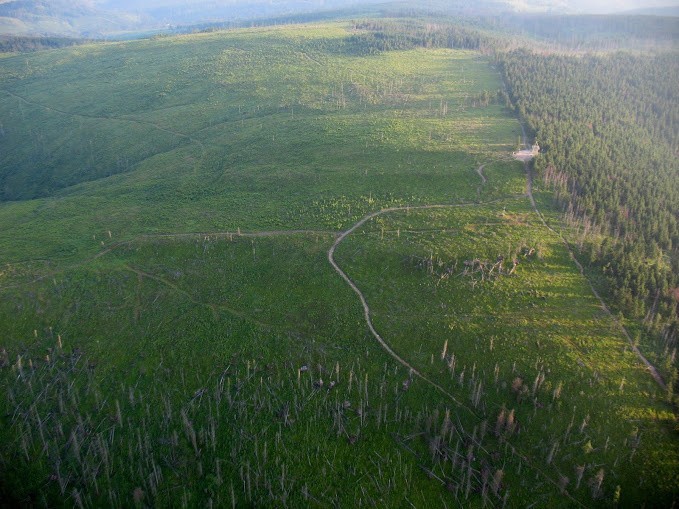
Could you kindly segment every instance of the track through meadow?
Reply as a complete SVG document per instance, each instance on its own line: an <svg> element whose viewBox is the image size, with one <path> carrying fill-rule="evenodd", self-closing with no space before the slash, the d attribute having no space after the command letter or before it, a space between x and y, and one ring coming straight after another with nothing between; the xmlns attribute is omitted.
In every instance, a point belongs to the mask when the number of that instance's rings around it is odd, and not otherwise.
<svg viewBox="0 0 679 509"><path fill-rule="evenodd" d="M10 91L6 89L2 89L1 91L29 105L44 109L51 112L67 116L92 120L100 120L128 122L140 125L153 127L155 129L189 141L196 144L204 151L205 147L201 141L194 138L187 134L170 129L153 122L128 117L112 116L101 116L76 113L56 108L43 104L31 101L22 96Z"/></svg>
<svg viewBox="0 0 679 509"><path fill-rule="evenodd" d="M570 257L587 283L593 294L599 302L601 308L618 327L627 340L632 350L647 369L657 384L664 390L666 390L666 385L662 377L655 366L645 357L636 345L624 324L612 313L610 309L592 283L585 274L584 268L575 255L572 247L562 234L550 226L543 215L538 208L533 195L533 175L530 161L524 161L524 166L526 177L526 186L527 194L534 212L539 218L544 227L556 235L566 247ZM526 136L525 127L521 123L523 143L526 147Z"/></svg>
<svg viewBox="0 0 679 509"><path fill-rule="evenodd" d="M328 252L328 260L333 268L345 281L358 296L362 306L366 323L371 333L385 351L400 364L408 369L411 374L419 378L445 395L457 404L475 412L467 407L441 386L427 377L406 360L396 353L377 331L372 321L370 308L364 294L339 265L335 259L335 252L338 246L349 236L369 221L379 216L395 212L417 210L448 209L482 205L480 203L465 203L461 204L438 204L414 206L403 206L386 208L366 215L351 227L340 234L335 240ZM476 170L482 181L482 186L487 180L483 173L484 164ZM493 203L490 201L483 204Z"/></svg>
<svg viewBox="0 0 679 509"><path fill-rule="evenodd" d="M409 370L410 374L418 378L448 398L458 406L465 409L478 418L483 419L475 410L458 399L443 387L432 380L414 367L410 362L399 355L379 333L375 328L371 316L371 309L364 294L354 282L338 264L335 259L335 252L338 246L349 236L369 221L377 217L395 212L417 210L450 209L486 205L500 200L493 200L485 202L454 204L439 204L415 206L393 207L387 208L368 214L347 230L341 233L336 239L328 251L328 260L333 268L359 297L367 326L384 351L397 362ZM574 505L585 507L566 490L562 490L559 483L537 466L533 460L517 448L506 442L513 455L521 459L549 483L559 488L565 497L569 499ZM481 165L476 171L482 180L482 187L487 181L482 172L485 165ZM527 196L532 200L532 194ZM480 443L476 444L481 447Z"/></svg>

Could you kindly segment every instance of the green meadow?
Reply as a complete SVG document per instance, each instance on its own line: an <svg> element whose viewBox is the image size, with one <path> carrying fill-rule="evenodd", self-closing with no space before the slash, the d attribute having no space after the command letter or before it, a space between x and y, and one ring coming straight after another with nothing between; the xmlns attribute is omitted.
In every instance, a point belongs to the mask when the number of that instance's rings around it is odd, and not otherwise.
<svg viewBox="0 0 679 509"><path fill-rule="evenodd" d="M0 497L20 506L61 507L303 507L634 507L669 506L679 494L679 451L675 416L665 394L636 358L616 321L604 312L561 239L543 225L527 197L524 166L510 158L522 130L518 120L495 98L502 85L497 71L480 52L446 49L420 49L361 55L351 52L349 23L247 29L93 45L6 57L0 61L0 315ZM339 242L333 258L364 295L374 328L406 365L384 350L370 331L358 296L328 261L328 251L339 236L367 215L387 208ZM554 225L560 219L548 196L538 195L540 210Z"/></svg>

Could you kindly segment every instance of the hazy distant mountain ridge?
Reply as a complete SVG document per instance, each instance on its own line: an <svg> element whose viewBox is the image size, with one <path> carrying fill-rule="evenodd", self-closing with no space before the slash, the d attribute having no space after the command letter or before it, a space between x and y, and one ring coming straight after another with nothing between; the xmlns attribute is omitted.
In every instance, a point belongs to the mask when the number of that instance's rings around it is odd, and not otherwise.
<svg viewBox="0 0 679 509"><path fill-rule="evenodd" d="M97 37L109 33L130 30L137 28L145 22L140 16L120 11L107 11L96 6L91 2L80 0L65 1L61 0L17 0L0 2L0 35L57 35Z"/></svg>
<svg viewBox="0 0 679 509"><path fill-rule="evenodd" d="M187 25L210 22L232 21L292 15L322 11L328 11L374 4L393 5L402 8L422 8L432 7L450 9L463 6L471 11L488 4L501 5L501 1L486 1L458 0L443 2L431 0L415 4L407 3L386 4L383 0L286 0L275 2L267 0L234 0L226 1L204 0L70 0L0 0L0 35L57 35L97 37L124 32L159 29L172 25Z"/></svg>
<svg viewBox="0 0 679 509"><path fill-rule="evenodd" d="M679 5L663 9L658 7L664 0L644 2L637 0L574 0L429 0L417 2L403 2L385 3L381 0L286 0L275 2L268 0L229 0L225 1L205 0L0 0L0 35L34 35L85 37L100 37L127 32L161 29L170 25L189 25L201 23L237 21L260 18L267 18L372 5L381 9L429 9L463 15L486 14L500 14L504 12L569 14L587 12L603 12L615 10L641 8L638 14L655 14L678 15Z"/></svg>
<svg viewBox="0 0 679 509"><path fill-rule="evenodd" d="M506 0L507 4L511 5L516 12L535 12L565 14L580 14L584 13L595 14L616 13L657 14L661 11L666 10L679 9L678 0Z"/></svg>
<svg viewBox="0 0 679 509"><path fill-rule="evenodd" d="M149 30L162 28L168 25L185 25L215 21L229 21L263 17L269 17L341 8L359 4L377 3L381 0L298 0L276 2L235 0L229 1L199 0L195 1L179 0L148 0L144 1L118 0L0 0L0 35L59 35L95 37L136 30Z"/></svg>
<svg viewBox="0 0 679 509"><path fill-rule="evenodd" d="M679 6L670 6L668 7L663 7L647 8L635 9L625 12L625 14L636 15L649 15L660 16L679 17Z"/></svg>

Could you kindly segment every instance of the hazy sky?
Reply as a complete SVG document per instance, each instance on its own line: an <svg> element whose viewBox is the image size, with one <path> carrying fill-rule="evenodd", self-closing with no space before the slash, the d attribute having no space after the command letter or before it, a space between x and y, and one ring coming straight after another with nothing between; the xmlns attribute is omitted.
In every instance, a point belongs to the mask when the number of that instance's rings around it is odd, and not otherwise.
<svg viewBox="0 0 679 509"><path fill-rule="evenodd" d="M679 0L571 0L571 5L576 8L584 10L606 12L620 11L643 8L679 6Z"/></svg>
<svg viewBox="0 0 679 509"><path fill-rule="evenodd" d="M221 7L257 5L268 4L269 8L278 6L283 8L288 4L294 4L297 9L304 6L310 9L362 3L368 3L387 2L392 0L74 0L70 0L78 4L83 4L111 9L131 10L145 10L153 8L198 6L205 7L209 10ZM659 7L679 7L679 0L497 0L503 1L525 11L544 10L599 13L610 12L619 12L633 9ZM425 0L410 0L412 5L424 5L429 3ZM463 2L473 5L474 0L451 0L452 3ZM13 0L0 0L0 4L6 3ZM69 3L69 0L57 0L61 2Z"/></svg>
<svg viewBox="0 0 679 509"><path fill-rule="evenodd" d="M569 11L596 12L616 12L641 8L679 6L679 0L505 0L509 3L523 6L529 9L537 7L547 7L564 8ZM284 0L235 0L120 0L89 0L95 3L105 3L110 5L121 4L133 4L140 8L176 5L206 4L211 6L220 5L237 5L260 4L264 3L281 4L289 3ZM339 3L349 4L356 3L363 3L359 0L311 0L307 0L310 7L321 7L324 3L337 5ZM367 3L374 3L378 0L363 0ZM414 0L412 4L425 3ZM297 0L297 4L304 3Z"/></svg>
<svg viewBox="0 0 679 509"><path fill-rule="evenodd" d="M548 7L557 10L596 13L621 12L635 9L659 7L675 7L679 6L679 0L505 0L509 3L521 10L543 10Z"/></svg>
<svg viewBox="0 0 679 509"><path fill-rule="evenodd" d="M126 9L132 7L141 10L152 8L175 6L194 6L199 5L211 8L233 5L244 6L256 4L270 4L270 6L283 6L294 2L298 6L306 4L311 8L316 8L324 6L336 6L340 4L373 3L391 0L77 0L77 3L110 8L117 8ZM550 7L554 10L564 9L569 11L592 12L617 12L634 9L656 7L679 7L679 0L503 0L507 3L511 4L523 10L543 10ZM410 0L413 5L426 4L427 0ZM8 2L13 0L0 0L0 4ZM465 0L472 5L474 0Z"/></svg>

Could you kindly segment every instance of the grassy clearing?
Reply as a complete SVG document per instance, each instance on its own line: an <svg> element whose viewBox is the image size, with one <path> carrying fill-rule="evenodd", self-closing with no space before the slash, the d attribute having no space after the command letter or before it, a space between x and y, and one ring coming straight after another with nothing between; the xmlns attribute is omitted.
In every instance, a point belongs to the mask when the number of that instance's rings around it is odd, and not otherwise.
<svg viewBox="0 0 679 509"><path fill-rule="evenodd" d="M429 406L426 386L403 392L402 384L409 374L391 363L365 333L357 303L323 261L329 237L291 240L235 240L143 243L115 253L114 259L95 267L63 275L53 284L33 286L23 299L3 302L3 316L13 312L17 318L8 336L22 339L10 352L13 368L4 369L5 383L15 380L5 402L7 436L23 435L22 456L6 467L5 483L18 500L27 495L53 500L65 495L68 506L81 496L84 505L129 504L137 487L156 503L170 503L179 489L189 504L230 503L233 496L238 504L357 503L368 506L380 499L390 505L407 498L420 507L440 500L440 489L423 475L421 466L434 467L411 453L427 447L420 440L436 408L443 416L445 404ZM393 437L401 437L407 447L399 447Z"/></svg>
<svg viewBox="0 0 679 509"><path fill-rule="evenodd" d="M522 431L510 442L585 501L592 486L576 481L580 474L594 476L603 468L606 476L601 489L632 505L663 492L676 483L676 468L663 469L678 452L673 442L675 417L664 404L664 397L617 330L616 324L603 313L583 278L578 273L559 238L546 232L524 199L484 206L431 211L396 212L376 218L345 241L338 253L338 261L365 294L373 312L374 325L397 352L491 422L511 410ZM513 485L535 482L516 478ZM585 467L575 477L573 466ZM488 264L482 271L473 260ZM504 257L503 268L497 267L500 255ZM519 262L514 272L510 274L515 259ZM645 472L639 477L641 463Z"/></svg>
<svg viewBox="0 0 679 509"><path fill-rule="evenodd" d="M188 231L348 226L366 211L387 204L473 198L478 183L450 169L476 166L505 152L518 127L497 105L472 109L465 100L482 89L495 90L501 85L493 71L472 52L416 51L362 58L325 51L345 31L337 24L326 34L319 30L258 29L70 49L49 54L22 55L3 61L1 120L4 126L2 166L13 170L3 174L6 198L46 195L46 200L27 214L23 204L0 204L6 261L22 260L27 251L56 259L60 248L77 256L93 254L100 243L88 240L112 230L115 240L126 240L140 233ZM67 238L59 237L67 222ZM19 94L31 104L7 93ZM78 87L70 85L77 75Z"/></svg>

